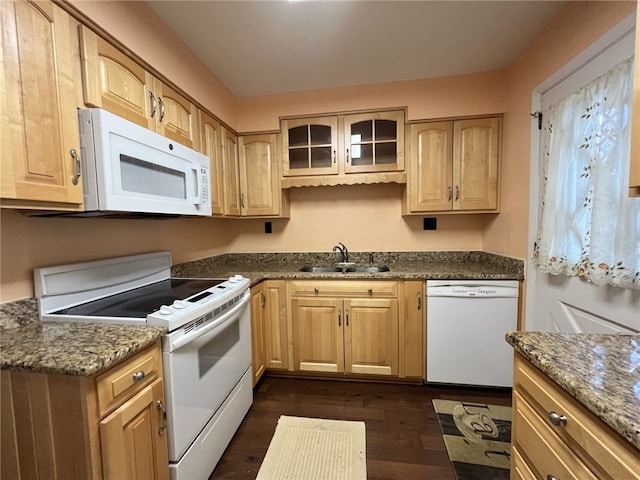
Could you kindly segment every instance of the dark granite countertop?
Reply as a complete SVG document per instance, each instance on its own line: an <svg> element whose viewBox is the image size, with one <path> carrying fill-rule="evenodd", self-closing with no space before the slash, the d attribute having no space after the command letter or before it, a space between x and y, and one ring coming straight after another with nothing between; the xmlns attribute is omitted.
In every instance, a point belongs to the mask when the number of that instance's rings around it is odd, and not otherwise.
<svg viewBox="0 0 640 480"><path fill-rule="evenodd" d="M164 328L108 324L63 322L40 322L38 318L37 304L34 298L0 305L0 368L8 370L56 374L87 376L98 374L154 342L165 332Z"/></svg>
<svg viewBox="0 0 640 480"><path fill-rule="evenodd" d="M559 386L640 450L640 335L606 335L533 332L507 332L506 339L516 351L540 370Z"/></svg>
<svg viewBox="0 0 640 480"><path fill-rule="evenodd" d="M266 279L353 279L357 278L376 279L504 279L524 279L524 260L517 259L479 251L466 251L462 252L373 252L374 265L384 265L390 267L390 272L372 273L313 273L301 272L300 268L306 266L332 266L339 260L335 253L241 253L225 254L172 266L172 276L181 277L216 277L221 278L239 274L251 279L253 284ZM363 266L369 265L369 252L356 252L350 254L350 261Z"/></svg>
<svg viewBox="0 0 640 480"><path fill-rule="evenodd" d="M137 327L109 324L53 322L39 322L36 299L26 299L0 305L0 368L5 369L74 375L92 375L104 370L138 350L150 344L162 335L163 329L148 327ZM252 285L264 279L312 279L316 278L335 279L357 278L382 279L522 279L524 275L524 261L479 251L466 252L373 252L374 264L390 266L391 271L382 273L305 273L298 270L303 266L334 264L338 259L335 253L245 253L225 254L172 266L172 276L224 278L238 273L252 280ZM354 252L349 259L360 265L369 265L369 252Z"/></svg>

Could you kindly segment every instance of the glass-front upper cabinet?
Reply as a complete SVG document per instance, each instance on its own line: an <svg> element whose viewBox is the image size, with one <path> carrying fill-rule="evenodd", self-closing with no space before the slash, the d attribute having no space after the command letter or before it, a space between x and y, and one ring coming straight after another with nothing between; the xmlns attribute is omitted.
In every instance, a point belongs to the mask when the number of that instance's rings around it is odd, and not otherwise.
<svg viewBox="0 0 640 480"><path fill-rule="evenodd" d="M332 175L338 174L338 118L334 117L324 117L283 120L282 126L284 158L283 176Z"/></svg>
<svg viewBox="0 0 640 480"><path fill-rule="evenodd" d="M405 122L404 111L389 111L348 115L344 116L344 140L345 146L344 167L345 173L382 172L404 170L404 126Z"/></svg>

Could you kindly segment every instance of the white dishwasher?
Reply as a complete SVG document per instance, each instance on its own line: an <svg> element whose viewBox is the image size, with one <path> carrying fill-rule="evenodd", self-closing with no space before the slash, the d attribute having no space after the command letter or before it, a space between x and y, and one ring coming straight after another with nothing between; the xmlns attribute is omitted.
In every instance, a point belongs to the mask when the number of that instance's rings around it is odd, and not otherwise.
<svg viewBox="0 0 640 480"><path fill-rule="evenodd" d="M518 281L512 280L428 280L426 284L427 316L426 382L501 387L511 387L513 372L513 349L505 340L505 333L510 330L516 330L518 310Z"/></svg>

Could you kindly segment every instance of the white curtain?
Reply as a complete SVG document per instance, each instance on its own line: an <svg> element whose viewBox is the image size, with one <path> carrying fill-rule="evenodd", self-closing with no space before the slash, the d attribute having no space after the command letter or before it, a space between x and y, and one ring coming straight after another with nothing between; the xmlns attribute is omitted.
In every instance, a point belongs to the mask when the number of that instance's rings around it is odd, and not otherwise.
<svg viewBox="0 0 640 480"><path fill-rule="evenodd" d="M543 111L543 150L538 229L532 257L542 272L582 277L598 285L608 284L625 288L640 289L640 198L628 198L628 179L630 151L630 118L633 64L631 58L619 64L606 74L550 106L548 111Z"/></svg>

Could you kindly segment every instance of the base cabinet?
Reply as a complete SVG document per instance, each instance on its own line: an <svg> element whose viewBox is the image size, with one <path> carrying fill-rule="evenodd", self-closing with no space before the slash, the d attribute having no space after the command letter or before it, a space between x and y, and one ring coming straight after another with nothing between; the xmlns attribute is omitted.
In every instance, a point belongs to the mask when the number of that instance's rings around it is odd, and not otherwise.
<svg viewBox="0 0 640 480"><path fill-rule="evenodd" d="M267 280L251 288L252 347L253 386L255 386L267 369L276 370L289 370L290 345L286 299L286 283L282 280Z"/></svg>
<svg viewBox="0 0 640 480"><path fill-rule="evenodd" d="M0 376L2 382L0 393L2 422L0 443L1 463L0 476L1 480L64 479L155 479L164 480L169 478L167 439L165 428L161 349L159 342L99 375L90 377L33 373L2 370ZM140 380L134 379L133 374L143 372Z"/></svg>
<svg viewBox="0 0 640 480"><path fill-rule="evenodd" d="M525 359L516 354L514 373L512 442L513 453L511 463L512 478L519 479L547 478L570 479L640 479L640 454L635 448L601 420L581 405Z"/></svg>
<svg viewBox="0 0 640 480"><path fill-rule="evenodd" d="M363 374L397 376L399 360L398 349L398 313L397 282L365 281L293 281L291 287L291 304L294 370L300 371Z"/></svg>

